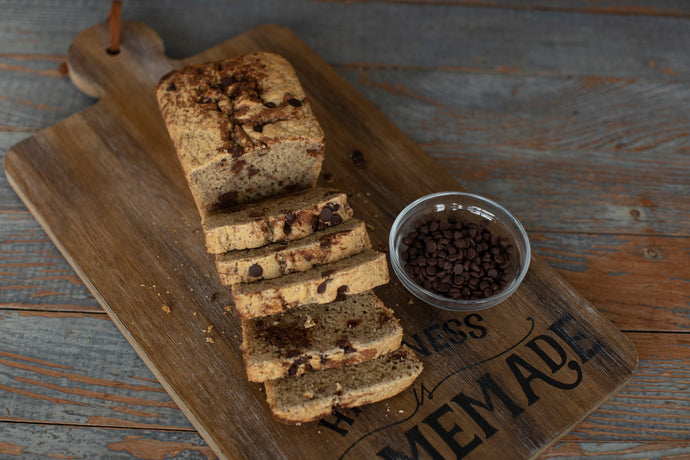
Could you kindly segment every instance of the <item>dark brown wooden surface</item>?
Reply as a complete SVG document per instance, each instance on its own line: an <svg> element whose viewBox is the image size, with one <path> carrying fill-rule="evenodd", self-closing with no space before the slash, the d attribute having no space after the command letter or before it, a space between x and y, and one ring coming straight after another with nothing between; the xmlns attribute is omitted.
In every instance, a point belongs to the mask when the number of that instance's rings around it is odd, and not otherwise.
<svg viewBox="0 0 690 460"><path fill-rule="evenodd" d="M640 364L631 383L543 455L549 457L614 456L618 459L689 455L687 367L688 286L688 163L687 6L684 2L637 1L567 2L391 2L343 4L336 2L173 2L162 8L126 3L123 15L155 26L172 56L189 56L260 23L275 22L289 26L466 188L496 198L517 213L529 231L535 251L633 341L640 355ZM140 360L0 174L0 296L2 345L0 451L5 455L99 458L206 458L214 455ZM109 5L101 2L60 2L2 5L0 36L0 152L94 102L73 88L60 66L68 46L78 32L104 19Z"/></svg>
<svg viewBox="0 0 690 460"><path fill-rule="evenodd" d="M407 301L411 296L395 281L377 290L383 301L395 309L409 335L405 341L423 356L426 370L413 387L390 401L358 410L357 423L345 436L335 430L322 430L323 443L308 442L322 424L314 423L297 428L283 426L272 420L259 387L246 382L239 346L240 323L225 307L231 302L213 270L213 262L200 238L198 219L153 98L155 82L178 63L168 61L156 33L140 23L123 23L120 54L106 54L108 25L96 25L77 36L68 53L69 74L77 87L101 102L33 136L7 151L4 162L8 180L114 322L218 456L230 458L324 457L330 453L343 457L395 456L417 452L419 442L429 455L490 456L533 457L626 384L637 364L637 354L628 340L579 296L547 265L534 258L519 291L495 308L475 314L442 313L429 306ZM374 245L384 246L394 217L408 203L427 193L460 188L456 182L286 27L265 24L184 61L204 63L260 49L285 55L296 69L328 141L324 180L353 195L352 205L362 219L376 224L371 231ZM502 411L490 405L489 391L504 401ZM364 152L365 166L353 164L352 152ZM455 398L463 395L475 405L465 406ZM488 404L483 415L476 413L476 405Z"/></svg>

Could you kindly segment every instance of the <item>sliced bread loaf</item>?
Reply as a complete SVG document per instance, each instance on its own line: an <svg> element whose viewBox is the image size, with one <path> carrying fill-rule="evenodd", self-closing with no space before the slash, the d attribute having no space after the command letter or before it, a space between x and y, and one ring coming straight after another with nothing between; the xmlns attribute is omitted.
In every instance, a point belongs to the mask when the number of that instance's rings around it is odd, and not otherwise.
<svg viewBox="0 0 690 460"><path fill-rule="evenodd" d="M366 361L391 352L399 348L402 340L402 329L394 314L370 291L349 297L345 300L324 304L312 304L272 316L251 319L243 322L243 347L247 373L250 381L259 382Z"/></svg>
<svg viewBox="0 0 690 460"><path fill-rule="evenodd" d="M398 350L375 359L352 365L294 376L265 382L267 400L275 418L286 423L299 423L313 421L331 414L334 407L353 407L380 401L396 395L410 386L423 369L422 364L410 349L404 346Z"/></svg>
<svg viewBox="0 0 690 460"><path fill-rule="evenodd" d="M371 245L364 222L357 220L350 220L342 224L318 231L304 238L290 242L273 243L260 248L237 251L231 251L216 255L216 266L222 284L231 285L265 279L273 279L290 273L305 271L317 265L333 262L369 249Z"/></svg>
<svg viewBox="0 0 690 460"><path fill-rule="evenodd" d="M339 261L312 268L304 272L294 273L277 278L250 283L234 285L231 290L238 314L243 319L275 314L302 305L314 303L326 303L343 298L348 295L364 292L389 281L389 274L385 254L370 249Z"/></svg>
<svg viewBox="0 0 690 460"><path fill-rule="evenodd" d="M183 69L166 74L157 85L156 94L161 112L193 195L202 215L214 209L314 186L320 171L325 151L324 134L317 121L296 75L289 62L277 54L257 52L216 62L186 65Z"/></svg>
<svg viewBox="0 0 690 460"><path fill-rule="evenodd" d="M352 217L353 211L347 200L346 194L336 190L321 188L311 188L300 192L267 199L233 208L228 208L203 216L202 223L208 252L218 254L233 250L257 248L273 242L297 240L309 235L320 229L326 228L348 220Z"/></svg>

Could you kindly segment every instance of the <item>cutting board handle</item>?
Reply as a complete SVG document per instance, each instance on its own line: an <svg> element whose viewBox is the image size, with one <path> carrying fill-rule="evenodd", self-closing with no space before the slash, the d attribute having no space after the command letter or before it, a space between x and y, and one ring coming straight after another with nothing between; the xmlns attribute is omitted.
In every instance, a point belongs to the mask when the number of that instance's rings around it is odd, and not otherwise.
<svg viewBox="0 0 690 460"><path fill-rule="evenodd" d="M120 90L133 87L132 80L140 80L146 88L157 82L160 77L172 69L171 61L166 57L162 39L154 30L141 23L129 21L122 23L119 53L115 54L107 53L109 34L108 23L104 22L83 31L75 38L68 50L67 60L70 77L77 88L89 96L100 99L108 93L116 93Z"/></svg>

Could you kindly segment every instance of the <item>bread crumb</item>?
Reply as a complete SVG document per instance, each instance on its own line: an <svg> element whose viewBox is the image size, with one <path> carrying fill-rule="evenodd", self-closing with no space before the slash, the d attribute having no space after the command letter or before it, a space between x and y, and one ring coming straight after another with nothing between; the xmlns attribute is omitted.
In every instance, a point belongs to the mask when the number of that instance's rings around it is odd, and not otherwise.
<svg viewBox="0 0 690 460"><path fill-rule="evenodd" d="M402 414L406 412L402 409L401 409L397 411L399 412L398 413Z"/></svg>
<svg viewBox="0 0 690 460"><path fill-rule="evenodd" d="M209 343L214 343L214 342L213 338L209 337L206 337L206 342Z"/></svg>
<svg viewBox="0 0 690 460"><path fill-rule="evenodd" d="M341 391L342 389L342 385L338 382L336 382L336 391Z"/></svg>
<svg viewBox="0 0 690 460"><path fill-rule="evenodd" d="M210 333L213 329L214 327L213 325L209 325L205 330L206 333Z"/></svg>
<svg viewBox="0 0 690 460"><path fill-rule="evenodd" d="M374 226L368 223L366 223L366 226L368 229L373 231L375 228Z"/></svg>
<svg viewBox="0 0 690 460"><path fill-rule="evenodd" d="M311 390L307 391L302 395L306 398L311 399L315 398L314 397L314 395L313 391L309 391Z"/></svg>
<svg viewBox="0 0 690 460"><path fill-rule="evenodd" d="M316 324L313 319L309 316L307 316L307 318L304 324L304 328L307 329L315 326Z"/></svg>
<svg viewBox="0 0 690 460"><path fill-rule="evenodd" d="M414 304L414 300L411 298L409 298L408 303L409 305L413 305Z"/></svg>
<svg viewBox="0 0 690 460"><path fill-rule="evenodd" d="M166 305L162 305L161 308L166 314L171 314L172 311L170 306Z"/></svg>

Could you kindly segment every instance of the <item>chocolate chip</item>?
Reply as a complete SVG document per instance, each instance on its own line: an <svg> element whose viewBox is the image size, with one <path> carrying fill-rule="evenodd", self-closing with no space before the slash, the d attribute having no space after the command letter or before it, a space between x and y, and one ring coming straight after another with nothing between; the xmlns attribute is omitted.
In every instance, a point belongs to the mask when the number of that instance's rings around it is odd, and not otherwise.
<svg viewBox="0 0 690 460"><path fill-rule="evenodd" d="M323 221L326 222L330 221L333 216L333 211L327 206L321 210L319 218Z"/></svg>
<svg viewBox="0 0 690 460"><path fill-rule="evenodd" d="M256 132L262 133L264 125L262 124L257 124L253 126L253 130Z"/></svg>
<svg viewBox="0 0 690 460"><path fill-rule="evenodd" d="M341 223L342 223L342 217L338 214L334 214L331 219L330 221L331 225L337 225Z"/></svg>
<svg viewBox="0 0 690 460"><path fill-rule="evenodd" d="M346 294L349 288L347 285L341 285L337 290L336 300L344 300L348 297L347 296Z"/></svg>
<svg viewBox="0 0 690 460"><path fill-rule="evenodd" d="M243 153L243 148L239 145L234 145L229 149L229 153L230 152L232 157L235 158L239 156Z"/></svg>
<svg viewBox="0 0 690 460"><path fill-rule="evenodd" d="M318 285L317 289L317 293L319 294L323 294L326 290L328 282L328 280L324 281Z"/></svg>
<svg viewBox="0 0 690 460"><path fill-rule="evenodd" d="M224 87L226 87L231 85L236 82L234 80L234 79L230 77L224 77L220 79L219 86Z"/></svg>
<svg viewBox="0 0 690 460"><path fill-rule="evenodd" d="M258 264L254 264L249 267L248 272L249 276L256 277L260 277L263 273L263 268Z"/></svg>
<svg viewBox="0 0 690 460"><path fill-rule="evenodd" d="M389 314L385 312L381 312L379 315L378 321L380 325L382 325L388 322L392 319L390 315Z"/></svg>
<svg viewBox="0 0 690 460"><path fill-rule="evenodd" d="M356 168L362 169L366 168L367 164L367 163L362 152L358 150L354 150L351 156L351 159L354 164Z"/></svg>
<svg viewBox="0 0 690 460"><path fill-rule="evenodd" d="M250 165L247 169L247 175L250 177L259 173L260 171L260 169Z"/></svg>
<svg viewBox="0 0 690 460"><path fill-rule="evenodd" d="M302 104L302 102L297 99L293 98L292 98L287 101L289 105L290 105L294 107L300 107Z"/></svg>
<svg viewBox="0 0 690 460"><path fill-rule="evenodd" d="M413 223L414 230L403 236L401 256L405 264L404 269L411 278L424 288L438 295L458 299L479 299L494 295L508 285L514 272L509 260L515 249L509 239L503 236L494 235L490 229L491 222L485 219L477 223L469 222L459 219L457 215L451 214L444 220L431 216L420 219Z"/></svg>
<svg viewBox="0 0 690 460"><path fill-rule="evenodd" d="M174 83L170 83L166 88L166 91L176 91L177 89Z"/></svg>
<svg viewBox="0 0 690 460"><path fill-rule="evenodd" d="M325 237L320 240L319 241L319 245L320 249L326 249L331 247L332 243L332 237L330 236L326 237Z"/></svg>

